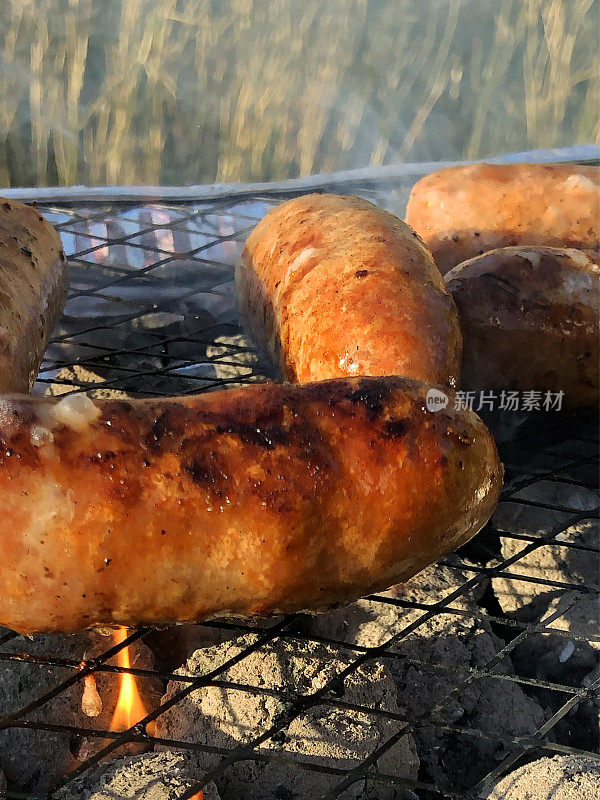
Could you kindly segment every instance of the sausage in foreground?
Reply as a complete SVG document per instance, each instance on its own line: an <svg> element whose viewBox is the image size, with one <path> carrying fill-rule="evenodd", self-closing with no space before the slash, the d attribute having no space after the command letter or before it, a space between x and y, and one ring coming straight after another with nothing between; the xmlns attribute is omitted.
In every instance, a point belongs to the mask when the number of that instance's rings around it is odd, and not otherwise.
<svg viewBox="0 0 600 800"><path fill-rule="evenodd" d="M432 173L419 180L412 189L407 208L406 221L422 238L431 251L442 275L459 263L493 249L519 245L560 247L600 251L600 167L569 164L548 165L525 163L499 165L481 164L446 168Z"/></svg>
<svg viewBox="0 0 600 800"><path fill-rule="evenodd" d="M426 409L427 385L405 378L349 378L305 385L261 384L191 397L154 400L92 400L80 394L57 401L19 396L0 399L0 498L3 520L3 546L0 564L0 623L22 633L78 630L95 624L128 626L197 621L220 615L254 615L330 608L407 579L472 536L487 522L498 500L502 471L491 434L474 412L453 410L452 393L447 408L434 412Z"/></svg>
<svg viewBox="0 0 600 800"><path fill-rule="evenodd" d="M239 304L255 338L268 349L289 382L304 382L359 375L401 375L429 382L455 385L459 377L462 340L457 311L429 251L413 230L395 216L360 198L325 194L310 194L282 203L261 220L249 236L236 271L236 287Z"/></svg>

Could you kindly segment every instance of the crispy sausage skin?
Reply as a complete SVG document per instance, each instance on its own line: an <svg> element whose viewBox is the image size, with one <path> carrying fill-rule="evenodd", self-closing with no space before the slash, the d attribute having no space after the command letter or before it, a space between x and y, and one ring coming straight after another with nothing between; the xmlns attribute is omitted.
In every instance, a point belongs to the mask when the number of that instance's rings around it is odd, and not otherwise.
<svg viewBox="0 0 600 800"><path fill-rule="evenodd" d="M0 393L28 392L36 377L52 328L63 310L67 287L67 266L59 236L52 226L33 208L18 202L0 199Z"/></svg>
<svg viewBox="0 0 600 800"><path fill-rule="evenodd" d="M328 608L404 580L472 536L487 521L498 499L502 470L491 435L475 413L447 408L433 413L425 408L428 386L402 377L341 379L299 386L267 383L198 396L147 401L97 400L75 395L58 401L18 396L0 398L0 487L3 523L3 548L0 563L0 623L20 632L73 631L94 624L138 625L202 620L212 615L249 615Z"/></svg>
<svg viewBox="0 0 600 800"><path fill-rule="evenodd" d="M563 405L573 409L597 409L599 399L600 283L598 257L573 249L522 247L511 247L494 250L463 263L447 273L446 280L460 312L464 336L462 387L469 389L502 389L564 392Z"/></svg>
<svg viewBox="0 0 600 800"><path fill-rule="evenodd" d="M456 309L427 248L411 229L397 218L361 198L312 193L286 202L269 213L250 234L236 272L238 303L254 335L275 357L285 378L291 382L304 382L356 375L403 375L425 381L454 385L460 373L461 335Z"/></svg>
<svg viewBox="0 0 600 800"><path fill-rule="evenodd" d="M430 249L442 274L461 262L496 248L520 245L564 247L596 251L600 249L600 167L568 165L548 165L521 163L509 165L479 164L446 168L432 173L419 180L412 189L407 208L406 221L419 234Z"/></svg>

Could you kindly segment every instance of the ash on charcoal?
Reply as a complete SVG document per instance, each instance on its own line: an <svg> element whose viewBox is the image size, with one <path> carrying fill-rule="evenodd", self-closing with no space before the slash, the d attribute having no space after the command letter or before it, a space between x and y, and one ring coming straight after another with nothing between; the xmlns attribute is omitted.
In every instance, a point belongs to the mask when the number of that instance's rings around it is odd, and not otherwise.
<svg viewBox="0 0 600 800"><path fill-rule="evenodd" d="M164 751L125 758L103 764L77 778L54 795L55 800L178 800L185 791L189 789L203 777L196 764L187 754L170 751ZM220 800L215 786L211 783L202 789L204 800Z"/></svg>
<svg viewBox="0 0 600 800"><path fill-rule="evenodd" d="M540 633L528 636L527 641L514 650L513 659L522 669L531 671L532 665L536 666L536 677L567 682L572 686L574 674L580 677L595 666L600 655L600 597L593 591L587 594L537 582L542 579L600 589L600 573L597 553L565 546L569 542L596 548L600 545L600 529L597 521L588 520L569 527L557 537L558 541L540 547L520 557L509 570L533 581L501 576L492 579L492 588L505 614L522 622L539 622L558 612L560 616L546 624L546 628L571 632L573 639ZM503 536L501 545L503 558L510 558L524 550L528 543Z"/></svg>
<svg viewBox="0 0 600 800"><path fill-rule="evenodd" d="M70 734L12 727L0 732L0 766L11 785L25 791L44 791L80 763L78 755L82 742L81 738ZM119 677L117 673L95 672L96 688L102 701L101 713L94 717L87 716L82 709L84 686L83 678L45 703L25 718L34 721L102 730L108 730L118 695ZM42 697L46 693L74 674L76 668L42 665L25 661L3 660L0 669L0 714L11 714ZM13 639L1 648L6 652L64 659L77 664L107 650L111 643L109 639L91 631L71 636L50 634L36 636L32 638L20 637ZM153 668L152 653L140 641L131 646L131 663L134 668ZM142 678L137 681L142 695L150 706L157 703L161 688L155 682ZM90 743L96 744L96 737L90 737Z"/></svg>
<svg viewBox="0 0 600 800"><path fill-rule="evenodd" d="M51 396L59 396L73 391L74 387L84 387L88 385L91 387L98 387L98 384L105 384L106 378L94 372L79 365L74 365L69 367L65 367L59 370L53 379L53 383L47 387L45 393ZM120 389L99 387L101 388L90 388L87 393L94 398L103 399L118 399L127 398L128 394Z"/></svg>
<svg viewBox="0 0 600 800"><path fill-rule="evenodd" d="M509 566L509 571L533 580L521 581L517 578L500 576L493 579L492 586L504 613L517 613L521 619L530 620L535 618L530 608L531 604L541 596L552 592L554 587L538 581L551 581L600 588L600 574L598 558L598 547L600 547L600 526L597 520L587 520L566 528L563 532L559 533L552 543L545 544L527 553ZM528 546L529 542L509 537L502 537L501 544L502 557L506 559L516 556ZM596 552L567 546L569 544L579 544L589 548L594 548Z"/></svg>
<svg viewBox="0 0 600 800"><path fill-rule="evenodd" d="M484 795L485 800L597 800L600 796L600 761L592 758L576 756L556 756L552 758L544 758L528 763L508 775L499 782L489 794Z"/></svg>
<svg viewBox="0 0 600 800"><path fill-rule="evenodd" d="M586 593L552 587L538 581L543 579L595 588L600 582L597 553L565 546L570 543L597 548L600 542L598 521L587 520L569 527L555 538L556 543L544 545L523 556L510 567L510 571L534 580L523 580L501 576L492 579L493 590L506 616L528 623L537 623L558 614L556 618L545 624L546 632L531 633L513 651L511 655L517 674L579 688L587 676L600 666L600 596L594 592ZM573 746L589 747L598 740L600 705L597 697L590 696L567 714L553 729L553 735ZM535 695L550 716L565 698L554 692L538 689ZM502 555L506 558L520 554L527 542L502 537ZM552 630L564 632L554 634Z"/></svg>
<svg viewBox="0 0 600 800"><path fill-rule="evenodd" d="M219 675L219 679L250 686L248 690L207 686L194 691L157 718L157 736L231 749L244 744L265 733L289 712L294 699L304 699L306 707L293 721L261 744L257 752L274 756L279 760L267 764L249 757L226 768L215 780L223 800L270 800L274 797L284 797L288 800L318 796L342 778L297 767L292 762L347 770L358 765L403 726L401 722L374 713L368 709L398 712L395 687L387 670L380 664L368 663L355 670L338 687L337 698L366 707L364 711L341 708L326 701L311 707L308 697L336 678L354 659L328 646L279 639L265 644ZM182 674L197 676L207 674L258 641L256 635L249 634L232 642L196 651L181 670ZM405 735L379 762L379 768L400 777L416 778L418 762L412 737ZM355 786L341 797L389 800L408 796L402 790L384 787L366 795L364 784ZM215 766L221 758L205 752L197 751L198 764L205 769ZM170 682L164 700L172 698L185 684Z"/></svg>
<svg viewBox="0 0 600 800"><path fill-rule="evenodd" d="M532 734L544 723L545 716L539 704L525 693L516 682L499 677L477 677L457 692L457 687L476 670L485 667L504 645L483 621L438 616L433 618L400 641L394 651L420 664L410 663L401 657L393 660L389 665L398 689L398 704L409 719L427 716L440 704L430 720L418 726L414 734L423 769L423 775L444 788L459 787L465 789L481 778L510 752L511 745L507 743L512 737ZM442 730L434 724L448 724L489 734L500 739L468 734L459 734ZM513 675L513 669L508 659L504 659L495 667L499 674Z"/></svg>
<svg viewBox="0 0 600 800"><path fill-rule="evenodd" d="M216 377L223 380L232 381L239 379L241 385L247 382L250 377L254 379L267 378L265 367L255 348L244 334L237 334L233 335L216 337L215 343L208 346L206 350L207 356L214 366L216 373Z"/></svg>
<svg viewBox="0 0 600 800"><path fill-rule="evenodd" d="M240 620L235 618L228 619L221 616L218 620L206 624L202 623L185 625L178 625L163 629L158 629L151 631L144 637L144 641L153 651L157 669L163 672L173 672L183 664L197 649L211 647L235 640L246 631L240 629ZM251 625L253 631L267 629L280 623L283 617L275 615L271 617L242 621L245 627ZM228 620L234 627L227 626Z"/></svg>
<svg viewBox="0 0 600 800"><path fill-rule="evenodd" d="M464 586L472 576L458 567L438 565L429 566L410 580L378 594L382 600L362 599L346 607L323 614L305 617L301 625L304 633L364 647L377 647L383 644L427 613L425 609L395 605L394 600L433 606ZM449 603L450 607L472 612L477 610L477 601L481 599L487 585L487 579L483 579L462 592Z"/></svg>
<svg viewBox="0 0 600 800"><path fill-rule="evenodd" d="M556 613L560 616L547 623L546 629L568 632L570 636L548 633L530 633L524 642L513 649L512 660L520 674L544 680L552 680L571 686L580 686L582 678L599 663L600 647L600 596L595 594L586 595L575 592L545 592L533 600L527 608L534 621L547 619Z"/></svg>
<svg viewBox="0 0 600 800"><path fill-rule="evenodd" d="M570 484L544 480L540 480L514 494L511 498L499 503L492 517L492 524L497 530L533 536L545 536L549 531L561 526L567 526L574 513L592 511L598 506L598 496L588 489ZM536 504L547 506L557 505L561 510L542 507ZM524 505L521 500L527 501Z"/></svg>
<svg viewBox="0 0 600 800"><path fill-rule="evenodd" d="M543 594L531 604L530 610L540 618L567 609L559 617L548 624L548 628L570 632L570 636L548 633L532 633L510 655L518 675L578 688L588 686L598 678L600 667L600 641L591 639L587 641L583 638L591 628L598 638L599 597L595 595L578 595L572 592ZM556 741L586 750L597 748L599 743L600 723L600 699L597 693L589 693L583 700L573 707L553 727L549 735ZM531 690L549 718L559 709L569 697L564 693L550 690L540 687Z"/></svg>
<svg viewBox="0 0 600 800"><path fill-rule="evenodd" d="M588 751L598 752L600 725L599 700L597 687L595 691L591 691L565 714L553 727L549 734L549 738L563 745L567 745ZM546 708L547 717L556 712L559 708L569 697L563 693L540 690L536 693L541 705ZM581 684L583 688L587 688L600 679L600 667L596 667L582 679ZM560 698L555 698L558 693Z"/></svg>
<svg viewBox="0 0 600 800"><path fill-rule="evenodd" d="M572 512L538 507L531 505L524 505L516 501L506 500L498 504L491 518L492 527L502 532L508 532L535 537L545 536L549 531L561 526L566 526L573 515Z"/></svg>
<svg viewBox="0 0 600 800"><path fill-rule="evenodd" d="M488 583L484 578L459 594L449 605L467 613L461 614L438 611L392 645L390 651L395 657L385 660L397 687L398 704L407 719L418 721L451 693L469 676L471 670L484 667L505 645L492 631L478 605ZM453 698L436 717L437 723L450 724L508 737L533 733L544 722L544 714L538 703L526 695L517 683L499 678L479 678ZM416 726L413 732L421 764L421 777L445 788L466 787L485 775L508 751L505 745L492 739L445 732L433 725L423 723ZM381 645L426 615L426 609L403 608L378 601L361 600L346 609L308 619L305 624L311 633L371 647ZM394 587L379 596L432 606L463 587L473 574L456 567L432 565L405 583ZM515 674L511 662L507 657L496 667L500 673Z"/></svg>

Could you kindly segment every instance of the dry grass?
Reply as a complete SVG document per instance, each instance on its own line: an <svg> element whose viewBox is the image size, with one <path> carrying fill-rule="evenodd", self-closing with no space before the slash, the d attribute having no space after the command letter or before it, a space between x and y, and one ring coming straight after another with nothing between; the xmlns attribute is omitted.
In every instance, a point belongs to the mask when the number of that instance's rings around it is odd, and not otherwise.
<svg viewBox="0 0 600 800"><path fill-rule="evenodd" d="M33 0L4 0L0 7L0 184L153 183L268 179L391 161L482 156L507 150L600 141L599 0L329 0L219 0Z"/></svg>

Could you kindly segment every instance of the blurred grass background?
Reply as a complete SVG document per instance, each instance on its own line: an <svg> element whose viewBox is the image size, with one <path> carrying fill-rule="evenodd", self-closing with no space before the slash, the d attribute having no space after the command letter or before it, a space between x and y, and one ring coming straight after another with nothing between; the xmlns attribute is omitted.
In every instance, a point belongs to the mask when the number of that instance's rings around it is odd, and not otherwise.
<svg viewBox="0 0 600 800"><path fill-rule="evenodd" d="M394 161L480 157L506 151L600 141L600 0L217 0L2 0L0 7L0 185L163 184L264 180Z"/></svg>

